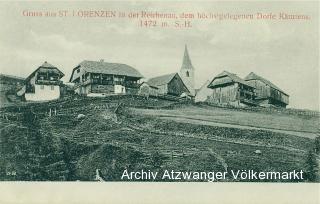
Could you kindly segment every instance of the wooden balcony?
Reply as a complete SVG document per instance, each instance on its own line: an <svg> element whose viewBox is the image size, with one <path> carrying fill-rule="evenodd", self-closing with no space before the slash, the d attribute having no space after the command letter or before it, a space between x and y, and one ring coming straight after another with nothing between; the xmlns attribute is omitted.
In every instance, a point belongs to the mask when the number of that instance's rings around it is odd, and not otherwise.
<svg viewBox="0 0 320 204"><path fill-rule="evenodd" d="M58 80L47 80L39 79L35 81L35 84L44 85L61 85L62 83L62 81Z"/></svg>

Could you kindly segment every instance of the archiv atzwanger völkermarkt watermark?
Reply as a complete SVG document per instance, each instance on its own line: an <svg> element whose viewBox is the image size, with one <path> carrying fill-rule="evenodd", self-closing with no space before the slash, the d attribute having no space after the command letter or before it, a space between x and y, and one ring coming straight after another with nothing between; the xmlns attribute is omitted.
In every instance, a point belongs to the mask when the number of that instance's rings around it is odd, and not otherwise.
<svg viewBox="0 0 320 204"><path fill-rule="evenodd" d="M266 171L244 170L216 171L178 171L174 170L154 171L148 170L130 171L126 169L122 173L121 180L126 181L130 180L135 181L180 181L209 181L207 182L222 181L259 181L263 180L270 181L287 181L291 180L302 181L304 180L304 173L302 170L282 171L284 172L276 171Z"/></svg>

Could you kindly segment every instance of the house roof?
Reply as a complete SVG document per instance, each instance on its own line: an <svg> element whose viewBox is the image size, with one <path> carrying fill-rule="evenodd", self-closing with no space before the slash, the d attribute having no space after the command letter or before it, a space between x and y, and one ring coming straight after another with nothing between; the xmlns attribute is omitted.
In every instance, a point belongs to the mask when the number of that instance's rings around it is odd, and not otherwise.
<svg viewBox="0 0 320 204"><path fill-rule="evenodd" d="M56 68L56 67L46 61L39 67L48 68Z"/></svg>
<svg viewBox="0 0 320 204"><path fill-rule="evenodd" d="M183 60L182 64L181 69L194 69L194 68L191 62L188 51L187 46L186 44L185 47L185 48Z"/></svg>
<svg viewBox="0 0 320 204"><path fill-rule="evenodd" d="M58 68L51 64L46 61L45 62L29 75L26 79L26 81L27 81L34 76L36 72L52 72L58 74L59 74L59 75L61 79L64 75Z"/></svg>
<svg viewBox="0 0 320 204"><path fill-rule="evenodd" d="M147 82L149 85L156 86L167 84L173 79L176 74L177 76L177 73L173 73L165 75L164 75L152 78L150 78Z"/></svg>
<svg viewBox="0 0 320 204"><path fill-rule="evenodd" d="M225 71L223 71L223 72L219 74L215 77L213 79L209 85L208 84L208 88L212 88L216 86L223 85L221 84L234 83L238 83L251 87L255 88L252 86L244 80L239 77L235 74ZM229 77L228 79L221 81L218 82L214 80L216 79L219 78L227 77L225 76Z"/></svg>
<svg viewBox="0 0 320 204"><path fill-rule="evenodd" d="M149 85L148 86L155 89L160 89L158 87L150 85L148 82L143 82L140 84L140 88L143 84Z"/></svg>
<svg viewBox="0 0 320 204"><path fill-rule="evenodd" d="M277 86L268 80L258 75L253 72L251 72L252 73L248 73L250 74L245 77L246 82L247 81L254 80L259 80L273 88L278 90L283 93L287 95L286 93Z"/></svg>
<svg viewBox="0 0 320 204"><path fill-rule="evenodd" d="M129 76L139 78L143 78L139 71L134 68L130 66L125 64L115 63L111 63L100 61L92 61L84 60L79 64L86 72L95 73L109 74L116 75ZM76 69L78 66L75 68Z"/></svg>

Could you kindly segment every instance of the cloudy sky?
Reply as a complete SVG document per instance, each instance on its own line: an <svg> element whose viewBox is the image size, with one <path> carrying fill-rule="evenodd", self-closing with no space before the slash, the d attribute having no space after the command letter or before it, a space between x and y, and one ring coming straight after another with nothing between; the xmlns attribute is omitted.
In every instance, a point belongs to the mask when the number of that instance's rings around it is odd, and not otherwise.
<svg viewBox="0 0 320 204"><path fill-rule="evenodd" d="M38 2L11 3L0 2L0 69L1 73L25 77L45 61L57 66L65 73L64 81L68 81L73 68L83 60L96 60L103 59L107 62L114 62L125 63L136 68L147 78L178 71L181 65L184 47L187 43L192 62L196 70L196 86L198 87L224 70L235 73L240 77L244 77L252 71L268 79L288 93L290 97L290 107L314 109L319 109L319 89L318 34L318 3L286 2L278 3L274 2L264 3L251 1L247 2L210 2L192 3L180 2L152 3L132 2L55 2L48 3ZM31 17L23 16L23 11L58 11L60 10L76 11L93 10L104 10L134 12L145 11L165 13L195 13L200 12L242 14L254 14L258 12L273 13L285 12L291 14L304 14L310 16L311 20L222 20L192 20L192 28L179 29L175 28L142 28L138 26L139 21L130 19L65 17Z"/></svg>

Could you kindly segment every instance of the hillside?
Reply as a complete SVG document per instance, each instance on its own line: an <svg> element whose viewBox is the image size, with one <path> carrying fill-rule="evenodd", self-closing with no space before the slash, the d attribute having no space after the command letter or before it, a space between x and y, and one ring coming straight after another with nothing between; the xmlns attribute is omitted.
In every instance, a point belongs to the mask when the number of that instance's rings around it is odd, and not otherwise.
<svg viewBox="0 0 320 204"><path fill-rule="evenodd" d="M13 102L20 101L16 95L16 92L23 87L24 83L24 79L20 77L12 76L8 75L0 74L0 106L3 106L8 104L9 103Z"/></svg>
<svg viewBox="0 0 320 204"><path fill-rule="evenodd" d="M280 111L276 113L264 110L243 110L208 106L203 104L193 104L185 102L175 102L151 98L147 100L142 97L132 96L114 96L102 99L75 98L47 103L34 103L4 108L0 110L1 115L0 180L95 180L96 169L100 169L102 177L108 181L119 181L124 169L135 170L143 169L162 172L166 169L186 171L222 171L228 169L252 169L258 171L285 171L306 169L306 163L308 151L313 149L319 120L319 115L297 112Z"/></svg>

